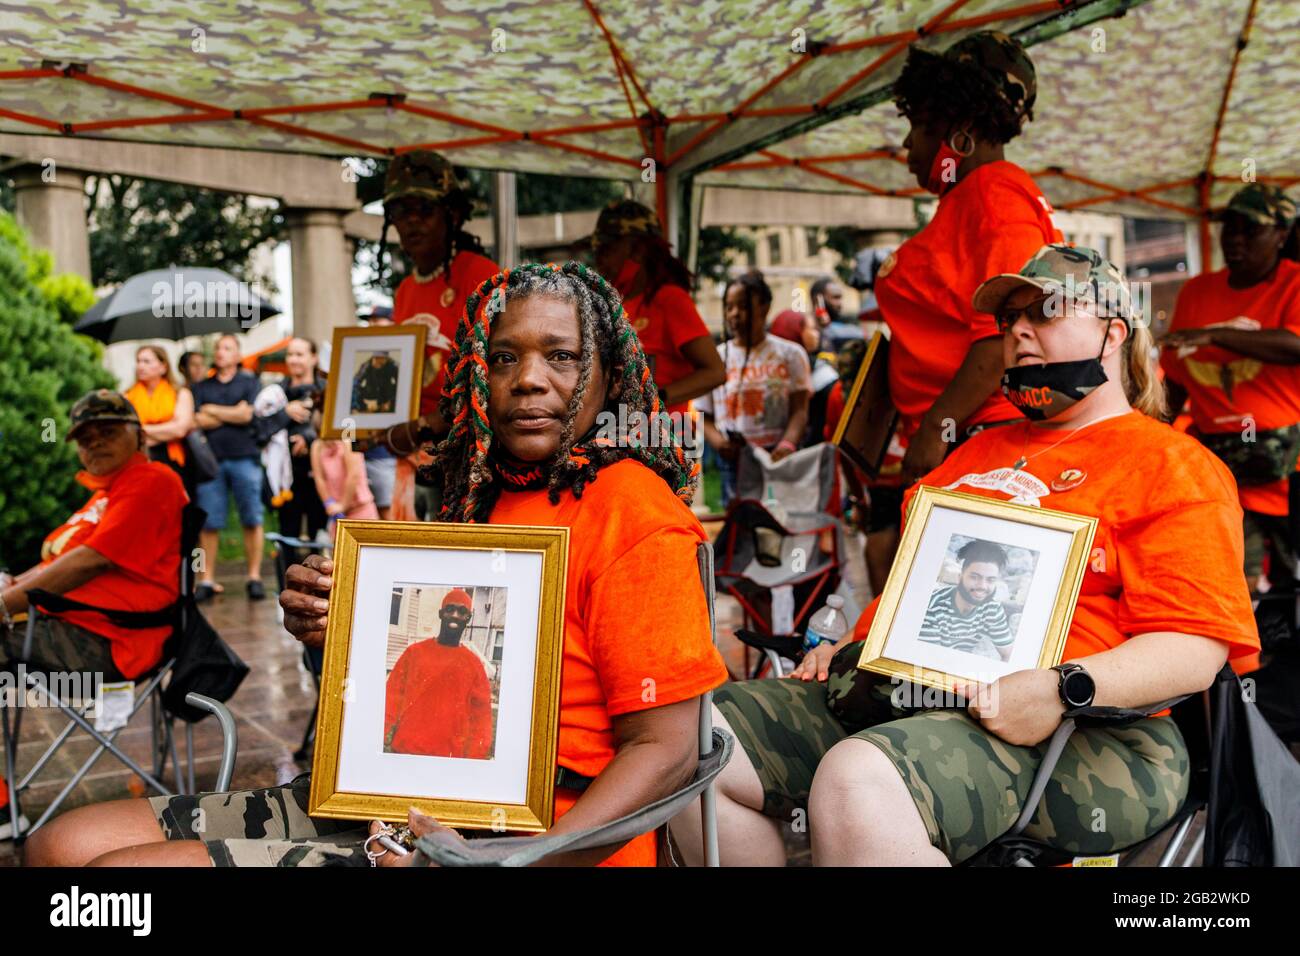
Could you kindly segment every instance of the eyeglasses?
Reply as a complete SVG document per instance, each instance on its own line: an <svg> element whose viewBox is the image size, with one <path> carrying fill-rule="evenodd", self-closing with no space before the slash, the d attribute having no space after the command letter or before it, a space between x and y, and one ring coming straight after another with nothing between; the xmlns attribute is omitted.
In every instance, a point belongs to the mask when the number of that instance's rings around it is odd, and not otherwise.
<svg viewBox="0 0 1300 956"><path fill-rule="evenodd" d="M1050 296L1032 302L1026 306L1018 308L1003 308L996 313L995 320L998 331L1004 334L1009 330L1023 317L1035 327L1041 327L1050 324L1063 315L1065 311L1057 307L1049 307Z"/></svg>
<svg viewBox="0 0 1300 956"><path fill-rule="evenodd" d="M1019 308L1003 308L995 314L995 323L999 332L1005 334L1022 317L1028 320L1033 327L1039 328L1049 325L1062 318L1075 314L1078 304L1058 296L1048 295ZM1091 304L1084 304L1085 311L1092 312Z"/></svg>

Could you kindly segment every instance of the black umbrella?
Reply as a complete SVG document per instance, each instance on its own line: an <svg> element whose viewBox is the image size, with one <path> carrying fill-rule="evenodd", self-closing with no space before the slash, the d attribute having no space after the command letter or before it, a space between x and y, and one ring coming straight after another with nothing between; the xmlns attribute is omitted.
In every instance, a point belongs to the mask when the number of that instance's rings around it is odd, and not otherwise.
<svg viewBox="0 0 1300 956"><path fill-rule="evenodd" d="M277 314L280 310L253 293L248 284L221 270L210 268L175 268L150 271L133 276L114 292L98 302L77 322L74 330L107 343L157 338L176 340L195 335L248 332L264 318Z"/></svg>

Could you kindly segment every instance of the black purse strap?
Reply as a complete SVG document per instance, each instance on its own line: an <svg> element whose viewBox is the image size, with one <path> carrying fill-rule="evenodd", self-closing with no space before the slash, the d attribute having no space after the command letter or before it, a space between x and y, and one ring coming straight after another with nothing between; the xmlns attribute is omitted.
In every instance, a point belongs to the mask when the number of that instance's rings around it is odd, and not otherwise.
<svg viewBox="0 0 1300 956"><path fill-rule="evenodd" d="M117 626L132 629L140 629L174 625L180 601L154 611L135 611L101 608L40 589L30 589L26 593L30 604L48 613L57 614L73 611L85 611L98 613Z"/></svg>

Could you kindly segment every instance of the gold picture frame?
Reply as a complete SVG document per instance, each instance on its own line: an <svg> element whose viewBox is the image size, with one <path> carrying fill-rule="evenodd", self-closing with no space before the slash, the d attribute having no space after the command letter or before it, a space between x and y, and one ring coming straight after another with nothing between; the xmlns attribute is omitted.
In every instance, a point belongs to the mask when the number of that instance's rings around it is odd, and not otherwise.
<svg viewBox="0 0 1300 956"><path fill-rule="evenodd" d="M852 388L846 398L844 408L831 441L851 465L865 477L871 479L878 477L898 420L898 413L889 397L888 376L889 340L878 330L871 338Z"/></svg>
<svg viewBox="0 0 1300 956"><path fill-rule="evenodd" d="M330 371L326 388L320 435L323 439L366 439L391 426L416 419L419 415L428 328L419 322L399 325L364 327L334 327L331 344ZM357 354L367 338L401 349L402 355L397 364L397 380L394 384L394 407L391 411L365 412L351 408L354 372L348 358ZM346 415L338 414L341 407L349 409ZM353 421L350 427L343 423L350 417Z"/></svg>
<svg viewBox="0 0 1300 956"><path fill-rule="evenodd" d="M981 496L921 486L911 500L903 536L857 665L861 669L952 693L956 685L984 682L1015 670L1052 667L1060 662L1096 530L1097 518L1002 501ZM959 585L944 585L944 561L951 561L955 543L976 540L1026 554L1029 578L1020 583L1032 602L1021 605L1005 656L998 660L936 642L924 636L943 587L954 593ZM959 662L961 668L935 666L939 660ZM1043 586L1044 576L1056 584L1049 594ZM916 625L920 600L925 601L919 629ZM1004 620L1009 620L1005 603L999 602ZM949 512L956 516L937 521L937 516ZM939 558L939 574L935 574L936 554ZM1032 642L1015 648L1023 638ZM983 603L995 599L996 589Z"/></svg>
<svg viewBox="0 0 1300 956"><path fill-rule="evenodd" d="M309 814L326 818L403 821L412 805L450 827L536 832L548 830L553 821L569 529L499 525L340 520L336 530L333 582L325 643ZM395 624L383 606L382 583L388 579L395 599L398 580L431 572L455 589L472 578L517 589L517 606L503 623L504 654L497 672L501 693L492 710L494 758L477 760L388 750L392 734L384 717L392 668L381 657L363 657L356 633L360 604L381 612L386 653ZM500 778L500 792L522 792L522 799L498 799L488 794L466 799L465 789L483 789L483 777ZM369 773L375 767L379 777L407 786L402 792L345 784ZM515 661L520 679L502 678L513 639L516 645L534 648L529 669L527 655ZM509 706L510 726L528 737L504 748L499 746ZM375 622L365 625L365 654L378 654ZM443 793L413 792L415 779L432 781L431 787L446 787ZM383 727L384 741L357 728ZM373 676L378 661L384 684L377 690ZM534 640L528 640L528 622L536 620ZM531 690L531 702L523 702L520 690ZM361 722L349 730L348 720Z"/></svg>

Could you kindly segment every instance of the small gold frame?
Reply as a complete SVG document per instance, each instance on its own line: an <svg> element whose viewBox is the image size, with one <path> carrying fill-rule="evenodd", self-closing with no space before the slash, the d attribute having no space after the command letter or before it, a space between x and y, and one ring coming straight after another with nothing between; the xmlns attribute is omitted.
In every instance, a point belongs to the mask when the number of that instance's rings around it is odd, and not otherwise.
<svg viewBox="0 0 1300 956"><path fill-rule="evenodd" d="M951 674L882 656L885 646L912 572L914 562L932 511L937 507L1070 533L1072 538L1038 661L1038 668L1049 668L1060 662L1096 529L1097 518L1002 501L977 495L921 486L912 498L907 514L906 527L857 666L861 669L952 692L957 685L971 683L974 678Z"/></svg>
<svg viewBox="0 0 1300 956"><path fill-rule="evenodd" d="M415 806L448 827L536 832L548 830L553 821L561 673L565 612L565 588L569 539L569 528L357 520L340 520L336 530L333 583L325 644L316 742L308 814L325 818L406 821L408 807ZM344 683L351 655L351 632L360 549L367 546L541 553L542 563L534 685L525 801L517 804L340 791L337 786L344 706Z"/></svg>
<svg viewBox="0 0 1300 956"><path fill-rule="evenodd" d="M899 416L890 399L888 387L888 364L889 340L878 330L871 338L854 383L845 400L844 408L831 441L850 464L866 478L873 479L878 477L896 427Z"/></svg>
<svg viewBox="0 0 1300 956"><path fill-rule="evenodd" d="M343 354L343 344L346 339L374 336L410 335L414 340L414 366L408 405L404 417L400 417L397 423L415 420L419 415L428 328L419 322L399 325L363 327L334 327L330 356L331 371L325 389L325 399L320 434L322 439L368 439L383 429L369 428L354 428L347 430L333 426L337 401L336 394L339 388L347 388L351 380L350 375L345 375L339 363Z"/></svg>

